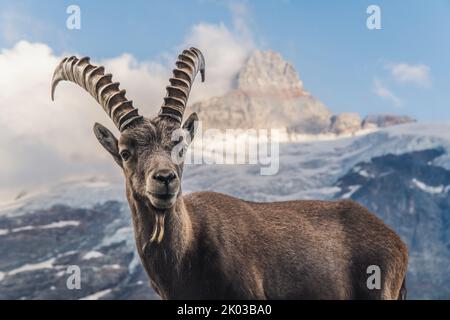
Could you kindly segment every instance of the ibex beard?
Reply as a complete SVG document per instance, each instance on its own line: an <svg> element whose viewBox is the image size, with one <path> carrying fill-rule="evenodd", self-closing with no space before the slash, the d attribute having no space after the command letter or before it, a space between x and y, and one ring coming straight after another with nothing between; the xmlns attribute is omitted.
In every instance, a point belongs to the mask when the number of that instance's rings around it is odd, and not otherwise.
<svg viewBox="0 0 450 320"><path fill-rule="evenodd" d="M183 168L183 162L177 162L172 159L172 151L176 144L180 144L184 141L174 141L170 138L178 127L173 121L168 121L163 118L157 118L153 120L142 119L139 125L130 130L125 129L117 143L116 161L122 167L126 182L126 187L129 203L142 203L151 211L155 213L155 220L154 229L149 241L159 243L163 240L164 233L164 226L165 216L181 196L181 179ZM100 142L108 140L109 134L103 126L96 124L93 129ZM198 120L194 113L185 123L184 130L193 130L194 121ZM179 152L183 153L186 148L182 148Z"/></svg>
<svg viewBox="0 0 450 320"><path fill-rule="evenodd" d="M190 48L179 55L159 114L152 118L143 117L119 88L119 83L112 81L112 74L105 74L103 67L96 67L89 63L89 58L66 57L55 70L52 83L52 98L58 82L65 80L78 84L93 96L111 118L121 134L118 140L105 126L94 124L94 132L98 140L123 170L126 184L126 193L131 212L137 250L154 289L163 299L401 299L405 297L405 278L408 259L407 248L398 235L364 207L350 200L336 201L311 200L264 203L251 202L213 192L200 192L183 196L180 183L183 172L183 161L173 161L172 151L179 142L185 145L178 151L182 159L189 142L193 139L198 118L193 112L183 124L183 116L193 81L199 71L204 81L205 62L202 54L197 48ZM373 290L367 286L367 267L377 265L381 271L380 288ZM187 134L173 141L173 132L181 129Z"/></svg>

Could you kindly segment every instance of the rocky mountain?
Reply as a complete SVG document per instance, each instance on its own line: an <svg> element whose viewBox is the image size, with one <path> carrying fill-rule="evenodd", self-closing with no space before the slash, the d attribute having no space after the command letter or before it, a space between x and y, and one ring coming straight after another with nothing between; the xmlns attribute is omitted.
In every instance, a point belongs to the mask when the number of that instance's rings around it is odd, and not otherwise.
<svg viewBox="0 0 450 320"><path fill-rule="evenodd" d="M25 197L27 200L18 207L3 211L0 217L0 299L154 299L158 298L149 287L147 278L138 260L134 246L127 204L107 187L100 185L94 181L80 181L61 185L56 188L39 196ZM81 285L80 290L67 287L72 265L80 267ZM99 195L103 192L108 192L110 200L103 201L100 197L97 201L83 203L81 188ZM71 197L77 204L63 200Z"/></svg>
<svg viewBox="0 0 450 320"><path fill-rule="evenodd" d="M203 123L204 128L226 129L239 128L245 129L274 128L284 129L288 132L306 134L331 133L338 134L352 134L362 129L391 125L413 121L406 117L398 117L394 115L371 116L361 121L360 116L354 113L346 113L335 115L318 99L314 97L304 89L303 83L293 65L285 61L280 54L272 51L264 51L256 50L250 57L237 76L233 90L224 95L196 103L191 106L192 110L198 113Z"/></svg>
<svg viewBox="0 0 450 320"><path fill-rule="evenodd" d="M271 160L279 162L279 171L274 175L260 175L260 165L187 165L184 173L183 192L213 190L255 201L275 201L298 199L330 199L351 198L362 203L398 232L409 248L410 258L407 280L408 297L424 299L450 299L450 145L450 124L426 124L412 123L381 129L366 135L331 140L280 144L279 157ZM125 199L123 186L96 179L64 182L46 190L24 193L19 199L0 206L0 299L41 299L46 298L69 299L153 299L158 298L151 289L136 253L128 206ZM81 271L81 290L68 290L66 283L68 278L67 267L78 265Z"/></svg>
<svg viewBox="0 0 450 320"><path fill-rule="evenodd" d="M374 115L369 115L364 118L361 124L363 129L372 128L380 128L392 126L402 124L409 123L417 121L409 116L397 116L388 114Z"/></svg>
<svg viewBox="0 0 450 320"><path fill-rule="evenodd" d="M268 128L268 125L277 128L285 128L289 131L313 133L319 133L327 130L331 113L323 103L313 97L303 89L303 85L296 71L292 65L283 60L280 54L270 51L265 52L256 50L237 76L235 89L223 96L209 99L192 105L192 110L198 113L203 123L204 128L226 129L231 128Z"/></svg>
<svg viewBox="0 0 450 320"><path fill-rule="evenodd" d="M439 166L432 164L434 160L445 154L445 149L436 148L396 155L387 155L373 158L369 161L357 164L352 170L338 180L336 184L340 189L336 197L342 197L351 198L363 204L372 211L377 213L385 222L394 227L408 246L410 253L407 283L415 298L449 299L450 293L450 171Z"/></svg>
<svg viewBox="0 0 450 320"><path fill-rule="evenodd" d="M283 94L283 97L290 97L309 96L309 93L304 90L303 85L295 68L289 63L284 60L281 55L272 51L268 51L264 52L257 49L250 57L238 75L237 80L237 89L245 92L272 95Z"/></svg>
<svg viewBox="0 0 450 320"><path fill-rule="evenodd" d="M337 134L337 135L349 133L353 134L360 130L361 130L361 120L359 114L355 113L342 113L338 115L333 115L330 120L329 130L333 133Z"/></svg>

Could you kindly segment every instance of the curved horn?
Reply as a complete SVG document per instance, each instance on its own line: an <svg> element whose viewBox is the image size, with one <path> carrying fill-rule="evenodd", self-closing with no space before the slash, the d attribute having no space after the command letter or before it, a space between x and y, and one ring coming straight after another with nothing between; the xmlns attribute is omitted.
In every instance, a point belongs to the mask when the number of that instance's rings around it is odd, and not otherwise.
<svg viewBox="0 0 450 320"><path fill-rule="evenodd" d="M104 66L95 66L89 63L90 57L84 57L79 59L74 56L64 58L56 68L54 72L52 80L51 97L54 101L54 92L59 82L63 80L70 81L77 84L90 93L103 108L113 121L118 129L122 132L126 127L134 121L141 118L138 113L138 109L133 107L132 102L125 98L126 90L119 90L119 82L112 82L112 74L105 74Z"/></svg>
<svg viewBox="0 0 450 320"><path fill-rule="evenodd" d="M160 111L160 116L168 116L181 123L182 121L183 115L193 82L197 73L200 71L203 83L205 79L205 61L201 51L193 47L189 49L184 51L178 56L178 60L176 62L176 67L173 71L173 77L169 79L170 85L166 87L167 93Z"/></svg>

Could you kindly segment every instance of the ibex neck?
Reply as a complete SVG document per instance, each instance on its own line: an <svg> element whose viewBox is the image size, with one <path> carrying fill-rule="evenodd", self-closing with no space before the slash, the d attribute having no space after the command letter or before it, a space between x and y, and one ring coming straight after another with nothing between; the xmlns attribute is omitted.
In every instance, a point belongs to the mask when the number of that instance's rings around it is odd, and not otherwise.
<svg viewBox="0 0 450 320"><path fill-rule="evenodd" d="M131 207L133 218L137 248L146 268L155 269L159 269L159 267L174 267L178 268L192 243L193 237L192 223L184 202L181 194L172 208L163 210L155 208L145 202L135 201ZM156 268L150 268L151 264Z"/></svg>

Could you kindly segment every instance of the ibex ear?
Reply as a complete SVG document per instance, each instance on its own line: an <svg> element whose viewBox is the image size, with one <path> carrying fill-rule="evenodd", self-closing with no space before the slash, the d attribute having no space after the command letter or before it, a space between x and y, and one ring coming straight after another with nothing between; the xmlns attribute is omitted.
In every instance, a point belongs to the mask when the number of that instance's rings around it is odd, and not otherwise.
<svg viewBox="0 0 450 320"><path fill-rule="evenodd" d="M113 157L117 164L122 167L122 160L119 153L118 142L118 141L115 137L112 132L102 125L98 123L95 123L93 129L96 137L100 143Z"/></svg>
<svg viewBox="0 0 450 320"><path fill-rule="evenodd" d="M198 117L196 113L194 113L196 112L192 113L184 123L182 128L188 131L190 135L191 141L192 141L195 135L197 129L198 123Z"/></svg>

